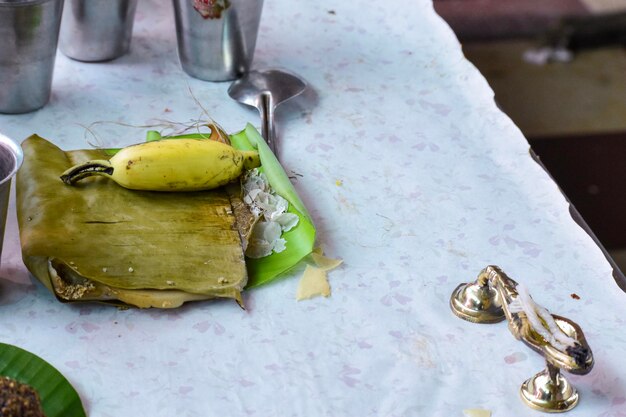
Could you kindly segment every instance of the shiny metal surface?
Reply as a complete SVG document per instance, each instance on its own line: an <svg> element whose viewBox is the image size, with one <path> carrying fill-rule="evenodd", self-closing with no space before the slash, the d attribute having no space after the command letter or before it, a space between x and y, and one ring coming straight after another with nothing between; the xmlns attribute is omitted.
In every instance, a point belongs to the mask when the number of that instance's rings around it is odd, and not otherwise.
<svg viewBox="0 0 626 417"><path fill-rule="evenodd" d="M127 53L130 48L134 18L137 4L137 0L65 0L59 43L59 48L66 56L79 61L95 62L115 59Z"/></svg>
<svg viewBox="0 0 626 417"><path fill-rule="evenodd" d="M561 373L561 369L576 375L584 375L590 372L594 365L593 354L580 327L572 320L552 314L555 323L565 335L575 340L575 348L564 351L554 346L534 329L529 319L523 311L512 311L510 306L519 296L516 282L505 274L499 267L491 265L480 272L475 282L460 285L453 291L450 301L450 307L455 315L465 320L476 323L494 323L503 318L507 319L509 329L513 336L544 357L546 361L546 369L523 383L520 392L522 400L530 407L545 412L562 412L569 411L577 405L579 398L576 388Z"/></svg>
<svg viewBox="0 0 626 417"><path fill-rule="evenodd" d="M0 256L2 252L2 246L4 238L5 227L10 190L11 181L17 172L23 161L23 153L21 147L15 142L4 135L0 134Z"/></svg>
<svg viewBox="0 0 626 417"><path fill-rule="evenodd" d="M0 0L0 113L23 113L36 110L44 106L49 101L62 9L64 0Z"/></svg>
<svg viewBox="0 0 626 417"><path fill-rule="evenodd" d="M278 157L278 149L274 123L274 115L276 107L282 103L302 93L306 88L306 83L297 76L288 72L281 70L272 69L264 71L253 71L238 80L234 81L228 90L229 96L240 103L257 108L260 113L262 121L262 134L273 153Z"/></svg>
<svg viewBox="0 0 626 417"><path fill-rule="evenodd" d="M183 70L192 77L209 81L224 81L236 79L248 71L252 63L263 4L263 0L233 0L227 1L211 0L207 1L195 0L173 0L175 12L175 18L179 57ZM218 11L211 14L204 13L200 5L214 4Z"/></svg>
<svg viewBox="0 0 626 417"><path fill-rule="evenodd" d="M496 323L505 320L505 316L499 294L492 288L487 285L479 285L477 282L472 284L461 284L455 289L450 300L450 306L454 314L465 320L476 323Z"/></svg>
<svg viewBox="0 0 626 417"><path fill-rule="evenodd" d="M523 401L530 407L539 411L556 413L569 411L577 405L579 400L579 395L577 391L566 378L562 376L557 368L548 364L546 369L542 371L525 381L520 388L520 394Z"/></svg>

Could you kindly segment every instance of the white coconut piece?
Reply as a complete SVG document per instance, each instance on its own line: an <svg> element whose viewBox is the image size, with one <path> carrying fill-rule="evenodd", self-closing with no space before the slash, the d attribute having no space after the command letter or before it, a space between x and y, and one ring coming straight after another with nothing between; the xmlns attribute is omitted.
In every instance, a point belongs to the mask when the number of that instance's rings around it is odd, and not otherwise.
<svg viewBox="0 0 626 417"><path fill-rule="evenodd" d="M272 253L273 247L270 242L260 239L250 239L247 247L245 253L247 257L255 259L266 257Z"/></svg>
<svg viewBox="0 0 626 417"><path fill-rule="evenodd" d="M292 213L282 213L279 215L275 216L272 220L278 223L281 227L283 232L287 232L297 225L299 219L297 215Z"/></svg>
<svg viewBox="0 0 626 417"><path fill-rule="evenodd" d="M258 258L270 255L273 252L279 253L285 250L287 242L281 236L283 232L293 229L298 223L299 219L297 215L292 213L287 213L289 204L287 200L272 191L265 176L256 169L246 172L242 186L244 193L243 200L253 215L259 219L255 226L249 239L246 255L251 258Z"/></svg>
<svg viewBox="0 0 626 417"><path fill-rule="evenodd" d="M273 250L275 253L279 253L284 251L286 248L286 240L282 238L279 238L274 241Z"/></svg>

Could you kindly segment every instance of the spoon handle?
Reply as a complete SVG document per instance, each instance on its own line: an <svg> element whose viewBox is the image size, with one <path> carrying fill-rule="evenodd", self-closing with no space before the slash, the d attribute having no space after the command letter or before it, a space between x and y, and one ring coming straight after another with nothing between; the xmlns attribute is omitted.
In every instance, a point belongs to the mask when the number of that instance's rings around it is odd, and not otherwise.
<svg viewBox="0 0 626 417"><path fill-rule="evenodd" d="M265 95L263 96L262 105L261 117L262 123L262 135L266 141L268 145L278 160L278 155L277 151L275 131L274 114L274 107L269 96Z"/></svg>

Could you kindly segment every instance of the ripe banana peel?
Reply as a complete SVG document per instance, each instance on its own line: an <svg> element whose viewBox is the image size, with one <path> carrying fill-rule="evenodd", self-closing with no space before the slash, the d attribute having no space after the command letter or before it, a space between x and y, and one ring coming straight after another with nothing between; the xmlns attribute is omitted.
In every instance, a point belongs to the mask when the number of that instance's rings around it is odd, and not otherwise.
<svg viewBox="0 0 626 417"><path fill-rule="evenodd" d="M106 176L125 188L136 190L161 191L196 191L213 189L224 185L238 178L245 169L251 169L261 165L257 151L242 151L220 142L204 139L164 139L130 146L122 149L109 160L94 160L74 166L63 173L61 178L65 184L72 185L84 178L95 175Z"/></svg>

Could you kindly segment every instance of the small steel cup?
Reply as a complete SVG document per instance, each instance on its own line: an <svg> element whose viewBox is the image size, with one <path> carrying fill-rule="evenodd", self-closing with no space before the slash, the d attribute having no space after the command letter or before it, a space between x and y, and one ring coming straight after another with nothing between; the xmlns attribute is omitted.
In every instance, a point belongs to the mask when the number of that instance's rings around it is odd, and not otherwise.
<svg viewBox="0 0 626 417"><path fill-rule="evenodd" d="M63 15L59 45L60 50L67 56L76 60L88 62L95 62L111 60L126 54L130 48L134 18L138 0L66 0Z"/></svg>
<svg viewBox="0 0 626 417"><path fill-rule="evenodd" d="M23 113L36 110L44 106L49 100L63 4L63 0L0 0L0 113Z"/></svg>
<svg viewBox="0 0 626 417"><path fill-rule="evenodd" d="M10 187L11 181L21 165L23 158L23 153L21 147L16 143L0 133L0 254L1 256L4 236L8 205L10 193Z"/></svg>
<svg viewBox="0 0 626 417"><path fill-rule="evenodd" d="M191 76L200 79L210 81L224 81L236 79L248 71L251 65L255 48L263 4L263 0L173 0L174 6L179 58L184 71Z"/></svg>

